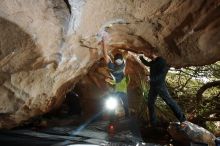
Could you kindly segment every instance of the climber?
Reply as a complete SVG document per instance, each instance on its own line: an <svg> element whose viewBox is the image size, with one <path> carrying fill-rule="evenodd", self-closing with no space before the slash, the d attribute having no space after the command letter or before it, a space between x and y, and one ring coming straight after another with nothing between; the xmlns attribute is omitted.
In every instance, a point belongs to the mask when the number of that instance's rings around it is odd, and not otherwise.
<svg viewBox="0 0 220 146"><path fill-rule="evenodd" d="M182 111L175 101L174 101L170 95L166 86L165 79L169 68L165 60L161 57L157 56L157 55L154 51L150 51L146 54L145 55L152 61L148 62L149 61L145 60L143 55L140 55L140 59L143 64L150 67L150 89L148 95L148 106L150 118L150 122L151 126L156 127L158 124L156 116L154 107L157 96L158 95L161 97L172 110L177 118L180 122L184 122L186 120L184 115Z"/></svg>
<svg viewBox="0 0 220 146"><path fill-rule="evenodd" d="M114 56L114 60L113 62L107 52L107 47L105 47L104 40L102 40L101 43L103 49L104 57L105 60L108 66L108 68L110 71L112 78L111 84L115 85L114 86L114 92L115 96L120 98L122 100L123 104L124 111L125 113L125 117L129 117L128 101L127 96L127 85L129 81L129 79L125 74L125 68L126 64L122 54L118 53L115 55Z"/></svg>

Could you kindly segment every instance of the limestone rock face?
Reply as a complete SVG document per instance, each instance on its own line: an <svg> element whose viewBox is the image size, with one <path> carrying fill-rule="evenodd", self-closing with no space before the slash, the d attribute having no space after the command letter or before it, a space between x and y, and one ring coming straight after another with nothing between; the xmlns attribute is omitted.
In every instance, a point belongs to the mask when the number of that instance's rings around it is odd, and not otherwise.
<svg viewBox="0 0 220 146"><path fill-rule="evenodd" d="M98 60L102 57L102 53L99 43L100 39L104 38L105 46L114 49L123 48L146 53L151 49L157 50L159 54L165 58L172 66L177 67L210 64L220 59L220 2L216 0L147 0L62 0L2 0L0 4L0 113L0 128L10 128L15 126L30 118L47 112L57 107L62 103L65 93L86 74L89 68Z"/></svg>

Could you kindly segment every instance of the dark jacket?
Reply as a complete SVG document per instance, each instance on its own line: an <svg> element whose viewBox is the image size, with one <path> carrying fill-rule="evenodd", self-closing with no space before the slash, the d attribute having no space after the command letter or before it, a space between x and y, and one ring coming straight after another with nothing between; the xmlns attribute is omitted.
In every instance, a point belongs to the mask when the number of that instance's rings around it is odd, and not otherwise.
<svg viewBox="0 0 220 146"><path fill-rule="evenodd" d="M140 59L143 64L150 67L150 84L154 85L158 85L163 84L165 83L165 79L168 71L169 69L169 68L166 62L163 58L159 57L156 58L156 59L149 62L146 60L141 56Z"/></svg>

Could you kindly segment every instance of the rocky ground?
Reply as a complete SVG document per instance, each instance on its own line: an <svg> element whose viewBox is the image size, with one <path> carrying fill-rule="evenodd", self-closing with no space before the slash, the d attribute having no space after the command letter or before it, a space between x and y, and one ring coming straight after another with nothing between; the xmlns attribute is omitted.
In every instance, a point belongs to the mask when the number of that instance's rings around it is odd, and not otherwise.
<svg viewBox="0 0 220 146"><path fill-rule="evenodd" d="M59 120L59 122L62 126L41 125L29 126L8 131L0 131L0 143L5 145L18 146L28 145L35 146L46 146L50 145L59 146L79 144L90 144L107 146L110 145L135 145L139 143L139 145L152 146L168 145L170 142L170 138L167 134L166 130L155 131L155 128L153 131L150 129L144 129L146 136L144 140L132 131L131 130L132 125L137 124L131 119L122 119L118 121L114 126L115 129L109 129L109 121L98 121L84 124L77 125L72 121L77 121L76 118L71 118L63 120ZM46 121L52 124L57 123L53 121ZM68 120L70 124L64 123Z"/></svg>

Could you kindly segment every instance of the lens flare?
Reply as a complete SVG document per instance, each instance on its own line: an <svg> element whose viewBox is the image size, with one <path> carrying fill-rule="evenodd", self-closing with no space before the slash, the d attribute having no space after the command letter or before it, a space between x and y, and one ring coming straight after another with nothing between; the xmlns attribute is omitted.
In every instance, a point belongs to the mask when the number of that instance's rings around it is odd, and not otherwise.
<svg viewBox="0 0 220 146"><path fill-rule="evenodd" d="M110 97L106 100L105 105L105 106L108 110L112 110L116 109L117 105L118 107L118 102L116 98L112 97Z"/></svg>

